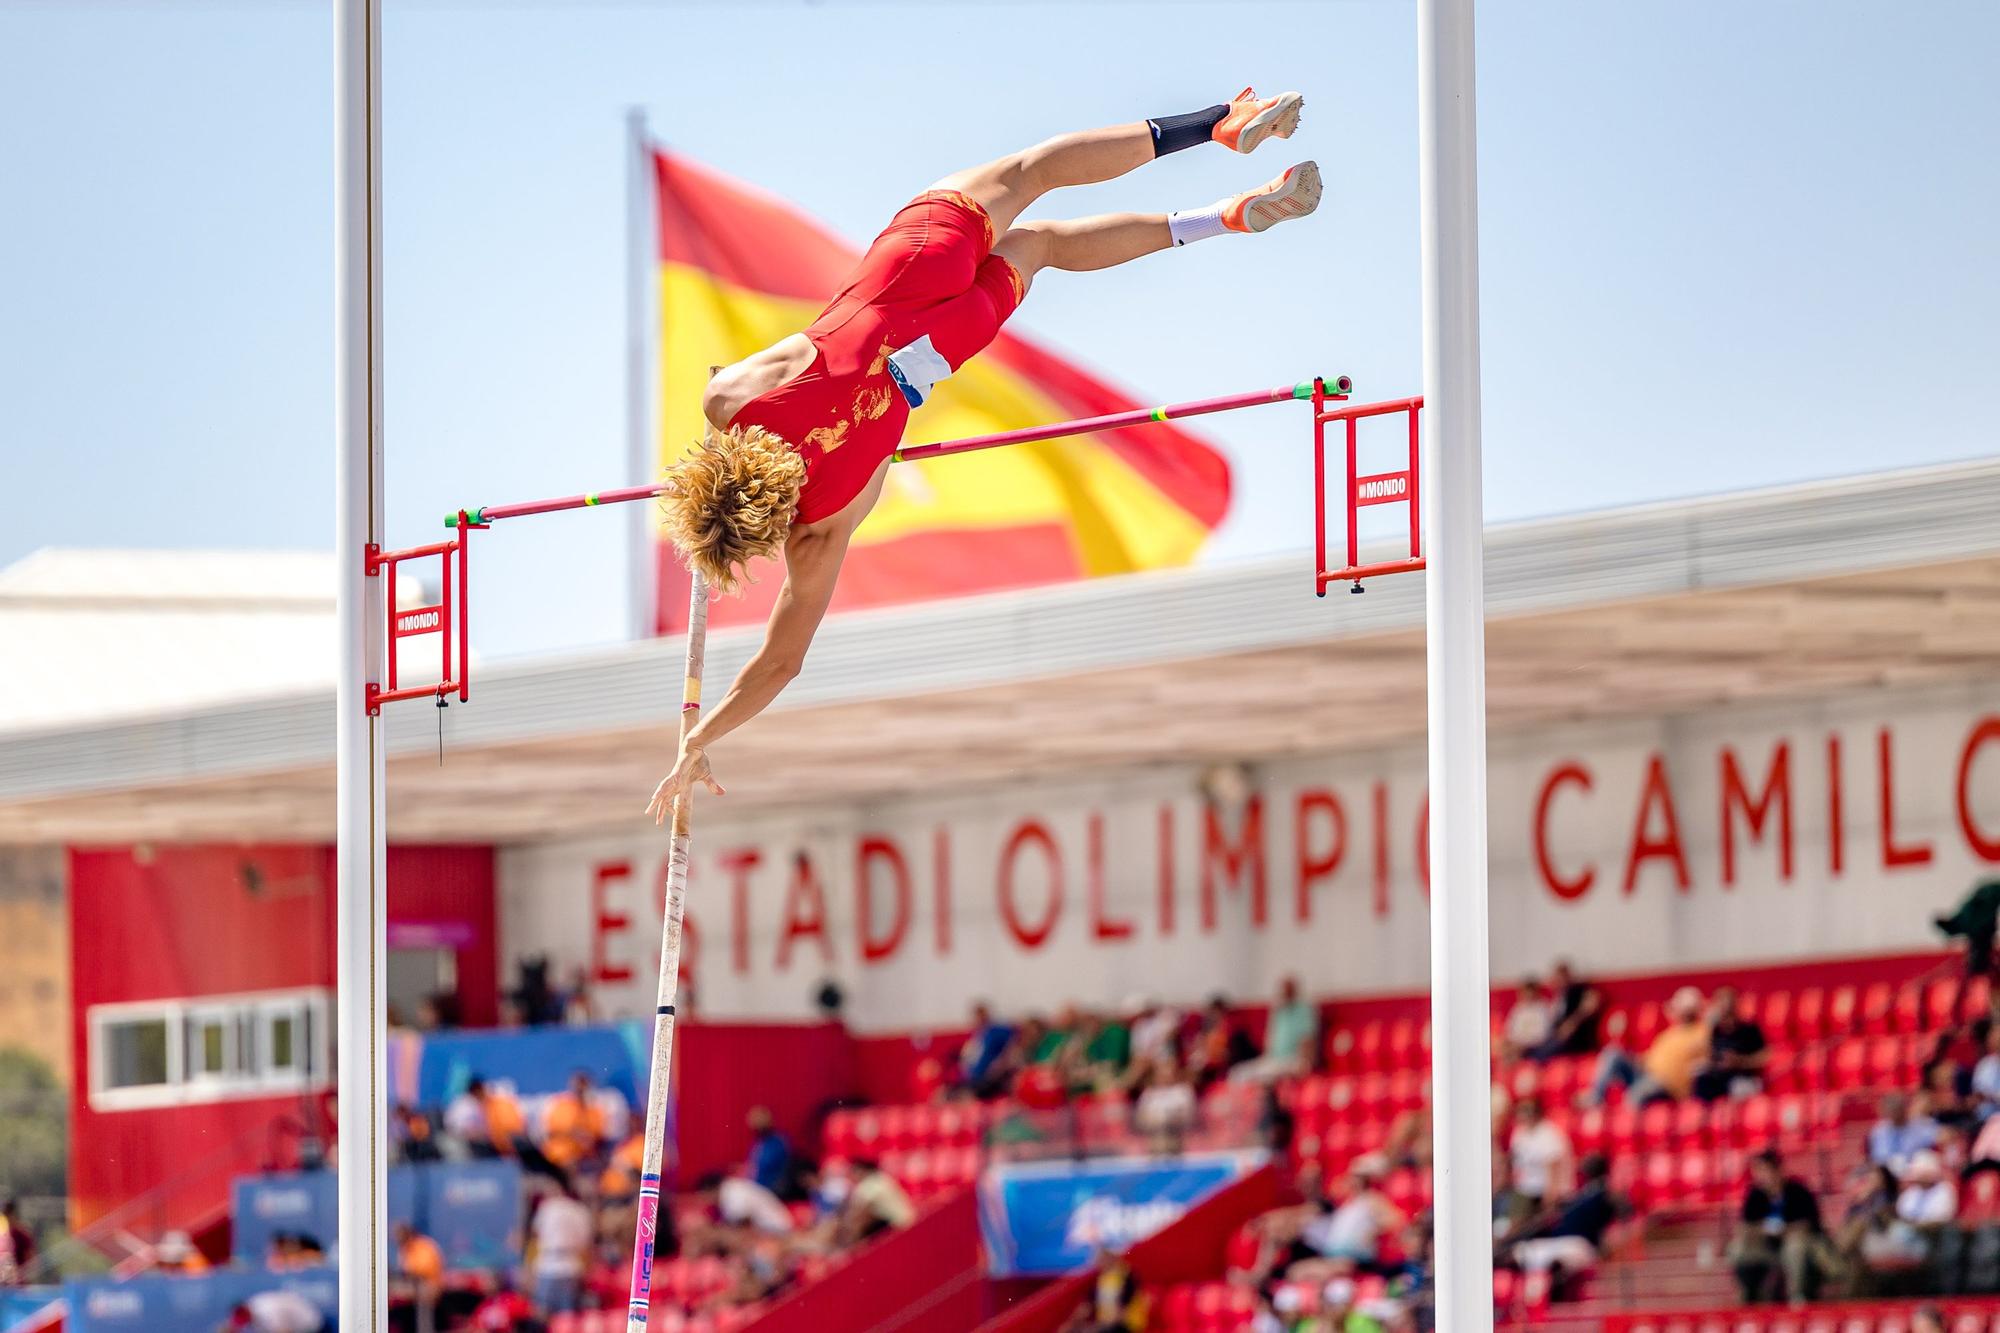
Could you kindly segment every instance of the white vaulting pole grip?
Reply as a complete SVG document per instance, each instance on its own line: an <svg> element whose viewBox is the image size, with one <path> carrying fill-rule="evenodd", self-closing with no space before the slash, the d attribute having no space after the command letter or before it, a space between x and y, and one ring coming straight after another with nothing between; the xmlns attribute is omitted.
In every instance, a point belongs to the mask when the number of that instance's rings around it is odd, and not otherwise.
<svg viewBox="0 0 2000 1333"><path fill-rule="evenodd" d="M693 785L673 802L672 837L666 886L658 994L650 1076L648 1084L643 1157L626 1333L643 1333L648 1322L658 1212L661 1202L664 1148L685 895L688 873ZM684 741L699 719L709 589L699 571L692 575L680 736Z"/></svg>

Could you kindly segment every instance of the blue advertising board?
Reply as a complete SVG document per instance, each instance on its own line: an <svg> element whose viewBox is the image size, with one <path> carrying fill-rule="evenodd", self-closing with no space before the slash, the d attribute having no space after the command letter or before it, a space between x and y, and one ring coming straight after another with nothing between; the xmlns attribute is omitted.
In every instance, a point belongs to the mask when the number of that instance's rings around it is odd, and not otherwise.
<svg viewBox="0 0 2000 1333"><path fill-rule="evenodd" d="M390 1223L407 1221L437 1241L450 1268L494 1268L511 1264L520 1258L521 1169L511 1160L438 1164L392 1168L386 1180ZM331 1256L337 1237L337 1202L333 1172L273 1173L236 1179L232 1187L232 1258L245 1265L262 1266L273 1238L278 1233L306 1234Z"/></svg>
<svg viewBox="0 0 2000 1333"><path fill-rule="evenodd" d="M650 1063L651 1023L625 1022L578 1027L546 1027L424 1035L417 1053L415 1087L398 1086L398 1099L439 1109L460 1093L472 1077L510 1086L525 1099L562 1091L575 1070L586 1071L598 1085L617 1090L630 1106L641 1104Z"/></svg>
<svg viewBox="0 0 2000 1333"><path fill-rule="evenodd" d="M235 1306L260 1292L281 1288L294 1290L322 1312L331 1330L337 1320L338 1295L335 1271L327 1267L300 1272L286 1273L219 1271L198 1277L143 1275L125 1280L99 1279L74 1280L64 1284L66 1333L217 1333L226 1323Z"/></svg>
<svg viewBox="0 0 2000 1333"><path fill-rule="evenodd" d="M1172 1158L1112 1158L1083 1161L1008 1163L989 1168L980 1184L980 1219L993 1276L1053 1275L1072 1271L1090 1262L1098 1249L1121 1250L1170 1224L1208 1195L1259 1167L1265 1159L1262 1153L1205 1153Z"/></svg>

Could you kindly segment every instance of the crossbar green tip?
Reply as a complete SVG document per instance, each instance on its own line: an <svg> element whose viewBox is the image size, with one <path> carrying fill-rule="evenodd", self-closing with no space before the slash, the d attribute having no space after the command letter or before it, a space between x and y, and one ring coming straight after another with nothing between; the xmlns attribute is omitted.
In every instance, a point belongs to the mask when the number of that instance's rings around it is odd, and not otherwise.
<svg viewBox="0 0 2000 1333"><path fill-rule="evenodd" d="M446 528L455 528L459 526L459 513L465 514L470 524L476 525L484 522L484 507L459 511L447 516L445 523Z"/></svg>

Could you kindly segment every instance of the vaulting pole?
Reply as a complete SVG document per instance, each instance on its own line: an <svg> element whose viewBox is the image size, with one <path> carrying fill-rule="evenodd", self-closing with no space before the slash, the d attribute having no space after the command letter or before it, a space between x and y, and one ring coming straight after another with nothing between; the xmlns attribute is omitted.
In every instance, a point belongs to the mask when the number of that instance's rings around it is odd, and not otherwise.
<svg viewBox="0 0 2000 1333"><path fill-rule="evenodd" d="M335 0L335 453L337 608L339 663L336 704L336 879L339 1327L343 1333L387 1333L387 1128L385 1078L386 861L384 740L381 718L368 712L367 685L379 681L386 621L384 579L369 572L368 552L380 546L383 530L383 495L380 147L380 0Z"/></svg>
<svg viewBox="0 0 2000 1333"><path fill-rule="evenodd" d="M1432 1034L1437 1328L1455 1333L1483 1333L1493 1327L1492 1279L1489 979L1479 322L1473 0L1418 0L1421 217L1425 431L1422 504L1427 558Z"/></svg>
<svg viewBox="0 0 2000 1333"><path fill-rule="evenodd" d="M671 843L667 879L651 1070L648 1084L642 1167L627 1323L628 1333L644 1333L649 1313L653 1257L664 1160L664 1140L670 1084L685 895L688 873L693 795L692 785L673 802ZM708 601L707 583L698 571L692 574L680 735L683 742L699 721Z"/></svg>

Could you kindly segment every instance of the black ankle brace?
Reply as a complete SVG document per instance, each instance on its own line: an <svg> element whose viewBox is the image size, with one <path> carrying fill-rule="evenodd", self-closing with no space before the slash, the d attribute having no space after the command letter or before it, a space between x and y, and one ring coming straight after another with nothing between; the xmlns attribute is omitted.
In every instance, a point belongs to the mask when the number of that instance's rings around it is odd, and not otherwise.
<svg viewBox="0 0 2000 1333"><path fill-rule="evenodd" d="M1228 115L1228 104L1218 104L1201 111L1149 119L1148 124L1152 131L1155 157L1211 142L1213 129Z"/></svg>

